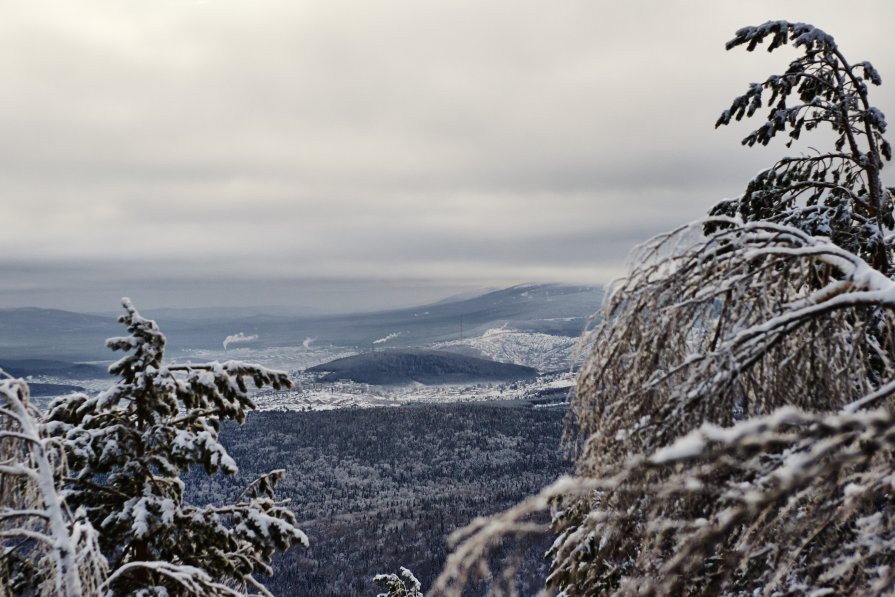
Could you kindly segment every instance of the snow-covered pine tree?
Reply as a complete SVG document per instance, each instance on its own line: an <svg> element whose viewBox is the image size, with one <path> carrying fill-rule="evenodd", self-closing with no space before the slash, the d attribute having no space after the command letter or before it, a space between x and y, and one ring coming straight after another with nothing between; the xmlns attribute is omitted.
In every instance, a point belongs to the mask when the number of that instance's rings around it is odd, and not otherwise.
<svg viewBox="0 0 895 597"><path fill-rule="evenodd" d="M790 40L807 49L805 59L793 63L790 80L770 79L767 85L779 95L800 84L808 105L789 112L779 103L769 122L745 141L765 142L786 126L807 127L839 114L837 149L823 157L780 162L739 201L717 209L715 216L654 238L631 253L628 275L609 289L581 371L569 415L566 441L577 458L575 477L565 478L500 515L476 521L451 537L456 547L432 589L438 594L459 595L464 585L482 569L491 549L506 537L544 530L530 515L550 508L557 538L548 555L552 558L548 589L564 595L892 594L895 583L895 504L892 489L895 472L895 291L886 232L891 225L891 191L880 191L879 155L889 158L881 112L866 105L866 91L854 76L858 70L879 81L869 64L848 67L830 36L809 25L776 22L741 30L728 47L748 43L751 48L770 35L772 49ZM760 107L760 85L738 101L720 123ZM874 148L848 154L860 128ZM802 192L810 194L824 190L814 204L795 205ZM831 232L814 225L835 212L848 217L827 219Z"/></svg>
<svg viewBox="0 0 895 597"><path fill-rule="evenodd" d="M284 471L274 471L252 483L233 504L193 506L183 502L184 484L179 474L190 469L236 474L237 467L218 440L222 420L244 421L247 411L254 407L245 380L251 378L256 386L289 387L287 374L233 361L195 365L172 365L164 363L165 338L154 321L142 318L129 299L122 299L126 313L119 318L131 335L107 340L108 347L129 353L109 367L110 373L119 377L118 383L94 396L75 394L52 402L46 429L63 442L73 473L66 481L68 503L84 509L100 536L100 545L111 566L107 587L112 595L240 595L244 592L268 594L256 574L269 574L272 554L298 543L307 546L307 538L295 525L297 521L284 502L276 501L273 490Z"/></svg>
<svg viewBox="0 0 895 597"><path fill-rule="evenodd" d="M81 510L72 515L61 494L60 488L65 471L64 460L59 444L41 433L38 411L29 403L29 387L22 379L0 379L0 595L32 595L66 597L86 597L97 593L106 579L106 562L98 547L96 533Z"/></svg>
<svg viewBox="0 0 895 597"><path fill-rule="evenodd" d="M770 75L763 83L752 83L745 94L735 98L716 123L716 127L753 115L765 105L770 108L765 122L742 140L744 145L767 144L779 133L788 133L790 146L803 133L829 124L836 137L831 149L794 157L783 158L750 181L743 195L737 199L722 202L713 208L711 215L737 215L746 221L772 221L797 227L814 236L827 236L836 244L858 255L887 275L893 275L892 240L888 233L894 225L892 210L895 189L884 187L879 174L885 161L891 160L891 146L883 137L887 125L883 113L870 103L867 83L881 85L881 76L869 62L849 63L832 36L809 24L770 20L762 25L742 28L727 44L727 50L744 45L751 52L767 40L769 52L791 43L803 53L781 74Z"/></svg>
<svg viewBox="0 0 895 597"><path fill-rule="evenodd" d="M577 452L576 477L563 479L504 513L476 521L451 537L455 547L433 588L434 594L461 595L466 584L485 570L492 550L508 537L547 530L530 515L550 509L557 538L551 549L550 591L565 595L892 594L895 585L895 507L892 491L895 465L895 346L879 344L866 330L881 320L895 327L895 283L850 252L791 227L771 223L723 221L731 225L694 244L704 224L699 222L649 241L635 256L630 274L609 292L571 407L567 440ZM818 271L827 273L826 281L818 283Z"/></svg>
<svg viewBox="0 0 895 597"><path fill-rule="evenodd" d="M657 594L745 594L757 591L789 593L827 589L838 595L892 590L895 570L881 568L882 562L895 557L889 480L895 471L891 441L895 440L895 347L869 332L878 325L895 326L895 283L849 251L790 227L769 222L707 221L732 225L694 243L703 225L697 223L651 240L633 256L631 272L608 294L592 350L578 377L577 396L570 411L568 441L579 447L576 471L582 479L612 481L584 498L573 493L554 502L554 529L560 534L552 550L551 585L577 596L596 591Z"/></svg>
<svg viewBox="0 0 895 597"><path fill-rule="evenodd" d="M383 588L387 592L379 593L376 597L422 597L421 583L409 569L402 567L399 569L400 575L392 573L390 574L379 574L375 576L373 580Z"/></svg>

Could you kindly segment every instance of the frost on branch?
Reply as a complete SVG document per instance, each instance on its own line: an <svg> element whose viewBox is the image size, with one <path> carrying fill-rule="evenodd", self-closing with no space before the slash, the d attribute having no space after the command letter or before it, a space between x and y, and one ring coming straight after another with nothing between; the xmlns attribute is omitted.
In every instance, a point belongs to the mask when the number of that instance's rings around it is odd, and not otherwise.
<svg viewBox="0 0 895 597"><path fill-rule="evenodd" d="M76 394L58 399L50 406L47 429L63 443L73 471L67 483L68 502L83 509L100 534L100 544L113 570L107 586L114 595L140 589L178 594L189 593L184 587L203 586L202 595L231 595L245 590L267 593L254 575L269 574L272 554L298 543L307 546L307 538L296 526L296 519L284 502L277 501L272 490L284 471L274 471L254 482L234 504L199 507L183 503L182 471L203 469L207 473L236 474L237 465L219 442L220 425L226 420L244 421L248 411L254 407L246 380L252 380L255 386L290 387L287 374L234 361L171 366L164 361L165 338L154 321L143 319L128 299L123 300L126 313L119 318L130 335L106 341L110 348L128 353L109 367L119 379L112 387L95 395Z"/></svg>
<svg viewBox="0 0 895 597"><path fill-rule="evenodd" d="M379 574L374 577L374 581L386 590L386 592L380 593L376 597L422 597L421 583L409 569L402 567L400 569L400 576L396 574Z"/></svg>
<svg viewBox="0 0 895 597"><path fill-rule="evenodd" d="M883 113L869 102L867 83L881 85L880 75L869 62L849 64L831 36L812 25L773 20L759 26L742 28L727 45L728 50L744 44L749 52L767 41L769 52L789 43L803 52L783 73L770 76L763 83L752 83L745 94L734 99L729 108L723 111L715 126L720 126L752 116L764 106L768 109L765 122L742 139L744 145L767 144L778 134L788 133L788 147L806 131L811 131L823 125L831 127L835 136L832 149L782 159L750 181L744 194L736 200L721 202L712 211L712 215L738 215L747 221L768 220L795 226L813 235L829 237L836 244L862 257L879 270L891 275L893 271L892 243L887 234L895 224L892 215L894 190L883 186L879 175L885 161L891 160L891 146L883 137L887 125Z"/></svg>
<svg viewBox="0 0 895 597"><path fill-rule="evenodd" d="M566 441L577 458L577 478L565 479L499 516L476 521L454 538L459 542L435 588L458 595L465 581L477 575L488 552L504 537L542 531L528 517L550 506L557 538L548 555L552 559L548 588L568 595L617 594L698 594L805 593L826 588L836 594L877 593L893 590L895 537L890 509L895 478L893 405L895 358L891 333L895 310L895 283L855 255L797 229L767 222L700 221L650 241L633 254L630 274L608 292L569 414ZM700 236L705 224L726 224L708 238Z"/></svg>
<svg viewBox="0 0 895 597"><path fill-rule="evenodd" d="M651 240L634 253L629 275L608 292L599 324L582 346L592 346L582 368L567 421L566 445L577 458L577 477L560 481L503 514L477 521L454 535L457 545L434 589L457 595L470 578L487 573L487 553L504 538L540 531L528 517L551 506L557 540L547 555L552 559L548 588L565 596L601 594L881 594L895 591L895 548L892 518L895 367L892 188L883 188L879 171L891 157L884 114L869 103L867 83L880 85L880 74L867 62L849 64L830 35L809 24L774 21L739 30L727 49L743 45L750 52L767 41L769 52L791 43L800 53L785 72L751 84L716 121L718 127L768 109L766 120L742 140L745 145L764 144L786 132L791 143L821 125L833 128L833 148L783 159L753 178L742 197L717 204L710 218Z"/></svg>
<svg viewBox="0 0 895 597"><path fill-rule="evenodd" d="M895 471L895 423L889 409L821 414L784 406L771 414L724 428L706 425L649 457L633 456L604 478L565 477L513 508L489 519L477 521L455 535L461 541L435 585L436 594L461 595L464 583L478 573L490 550L508 536L538 531L525 523L530 514L552 508L556 522L577 521L561 531L551 550L555 565L547 587L564 595L801 594L874 595L890 593L895 585L895 570L889 565L895 555L895 525L889 512Z"/></svg>
<svg viewBox="0 0 895 597"><path fill-rule="evenodd" d="M664 446L706 421L727 426L743 418L767 414L782 406L796 406L815 411L835 411L880 387L895 375L891 329L895 304L895 284L854 255L833 244L793 228L767 222L739 223L733 220L712 218L658 237L634 251L629 275L610 288L603 306L601 324L591 332L593 349L579 375L577 394L569 415L573 438L581 438L582 461L593 468L620 463L630 453L647 453ZM704 224L726 224L719 232L692 244Z"/></svg>
<svg viewBox="0 0 895 597"><path fill-rule="evenodd" d="M64 460L58 446L40 432L39 413L29 402L29 390L25 381L14 379L0 379L0 586L5 594L77 597L96 594L105 579L106 562L98 548L96 533L81 511L72 514L58 489L65 471Z"/></svg>

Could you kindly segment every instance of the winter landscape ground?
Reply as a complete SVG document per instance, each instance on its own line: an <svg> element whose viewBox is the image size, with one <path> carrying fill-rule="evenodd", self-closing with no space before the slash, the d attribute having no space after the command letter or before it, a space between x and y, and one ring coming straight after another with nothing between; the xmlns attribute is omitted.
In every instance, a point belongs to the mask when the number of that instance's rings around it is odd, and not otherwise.
<svg viewBox="0 0 895 597"><path fill-rule="evenodd" d="M252 394L258 409L243 426L227 425L221 440L241 468L237 476L194 474L187 479L186 502L225 503L254 478L278 467L287 471L277 493L288 500L311 547L296 547L277 559L268 587L277 595L326 595L373 594L373 575L409 566L426 585L432 583L445 562L448 534L480 515L496 512L553 481L570 467L559 450L562 425L572 387L573 364L581 333L602 298L598 288L554 285L524 285L467 298L398 311L300 320L258 314L236 320L160 321L170 340L173 361L190 362L242 360L288 371L295 387L281 390L261 389ZM109 387L109 356L89 345L102 330L113 336L113 323L101 317L54 311L44 318L31 309L0 311L1 355L0 368L30 382L34 404L45 408L55 396L76 390L94 394ZM543 555L549 543L544 537L525 550L519 580L533 592L546 574ZM356 371L338 367L346 358L366 373L387 362L381 383L351 380ZM43 338L62 335L64 342L43 343Z"/></svg>

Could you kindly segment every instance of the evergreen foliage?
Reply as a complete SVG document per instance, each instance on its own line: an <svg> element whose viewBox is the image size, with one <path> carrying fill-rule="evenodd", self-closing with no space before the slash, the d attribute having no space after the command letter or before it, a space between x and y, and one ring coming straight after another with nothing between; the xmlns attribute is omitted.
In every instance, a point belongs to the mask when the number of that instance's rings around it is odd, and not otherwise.
<svg viewBox="0 0 895 597"><path fill-rule="evenodd" d="M219 442L221 423L226 420L244 421L247 411L253 408L245 378L253 379L255 386L289 387L287 374L233 361L195 365L170 365L164 362L165 338L154 321L142 318L128 299L123 300L126 313L119 318L130 335L107 340L108 347L128 353L108 369L120 379L112 387L94 396L74 394L52 402L45 429L64 444L72 474L66 480L67 504L82 509L99 534L101 547L112 569L107 583L110 594L169 595L235 595L247 591L268 594L255 575L270 574L271 554L297 543L307 546L307 538L295 525L297 520L284 503L275 499L273 489L284 473L276 470L253 481L234 504L193 506L183 501L184 486L179 474L194 468L231 475L237 472L236 464Z"/></svg>
<svg viewBox="0 0 895 597"><path fill-rule="evenodd" d="M832 149L795 157L783 158L749 182L744 194L736 200L722 202L713 208L711 215L739 216L746 221L772 221L796 227L812 235L829 237L834 243L860 256L877 269L889 275L893 273L893 240L887 233L893 226L892 208L895 189L883 187L880 176L884 162L891 159L891 146L883 137L887 127L883 112L870 104L868 84L879 86L882 78L869 62L848 63L832 36L809 24L771 21L758 26L741 28L727 45L727 50L744 45L751 52L767 41L769 53L790 43L803 54L792 61L784 73L771 75L763 83L752 83L746 93L737 97L718 119L716 127L752 116L765 105L770 108L764 123L749 133L742 141L744 145L767 144L778 134L788 133L788 147L805 132L829 124L835 136ZM722 224L715 221L707 225L707 232Z"/></svg>
<svg viewBox="0 0 895 597"><path fill-rule="evenodd" d="M422 597L421 584L411 571L404 567L400 567L400 574L379 574L374 577L374 581L386 590L386 592L380 593L376 597Z"/></svg>
<svg viewBox="0 0 895 597"><path fill-rule="evenodd" d="M289 473L277 488L278 495L290 498L303 529L312 539L309 549L295 549L274 559L274 575L264 583L275 596L340 597L347 595L375 595L381 590L372 580L374 573L384 570L397 571L401 565L411 569L424 588L430 588L448 556L447 535L477 517L497 513L545 486L570 469L560 451L564 410L527 407L523 404L462 402L443 404L428 403L386 408L355 408L304 412L282 411L252 412L244 425L226 424L221 437L229 454L241 465L238 476L192 474L186 480L186 501L209 504L236 495L257 473L284 466ZM521 594L536 595L548 571L542 556L552 542L546 537L537 537L524 551L515 575ZM516 546L510 545L494 554L496 560L516 555Z"/></svg>
<svg viewBox="0 0 895 597"><path fill-rule="evenodd" d="M440 593L459 594L502 538L543 531L530 516L551 509L555 533L547 588L562 595L887 594L895 590L895 525L893 495L895 432L895 283L891 264L892 190L882 188L878 172L890 154L882 113L868 104L865 80L879 85L879 76L869 63L848 65L831 36L810 25L777 21L739 30L727 48L745 45L750 51L766 40L770 51L790 42L805 51L785 73L751 86L719 119L719 126L752 114L762 106L762 92L771 91L769 120L745 138L745 145L766 144L778 133L789 130L792 139L826 121L836 132L833 151L782 160L753 180L740 200L719 204L708 219L653 238L632 253L628 274L608 291L567 419L567 446L577 458L575 476L564 478L498 516L476 521L453 537L457 548L433 588ZM791 93L800 98L797 105L787 106Z"/></svg>

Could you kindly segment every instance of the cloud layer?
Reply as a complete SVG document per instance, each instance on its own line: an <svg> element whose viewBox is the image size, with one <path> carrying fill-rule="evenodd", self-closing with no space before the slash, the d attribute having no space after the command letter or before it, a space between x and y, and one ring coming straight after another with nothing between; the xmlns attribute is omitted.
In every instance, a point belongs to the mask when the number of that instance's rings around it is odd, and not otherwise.
<svg viewBox="0 0 895 597"><path fill-rule="evenodd" d="M785 67L787 53L725 53L723 44L739 26L778 17L813 22L834 34L852 60L872 59L885 81L874 97L881 110L895 110L895 57L889 49L895 5L886 0L861 3L862 13L841 3L754 1L645 2L413 1L178 0L20 2L5 6L0 24L0 184L4 204L0 303L9 305L64 272L89 271L95 285L114 289L130 281L351 279L475 281L490 284L535 279L601 283L620 273L627 248L655 233L703 214L717 199L739 193L745 179L785 149L749 150L738 147L746 126L713 132L716 114L750 82ZM187 292L174 303L215 302Z"/></svg>

